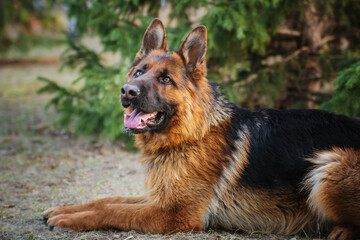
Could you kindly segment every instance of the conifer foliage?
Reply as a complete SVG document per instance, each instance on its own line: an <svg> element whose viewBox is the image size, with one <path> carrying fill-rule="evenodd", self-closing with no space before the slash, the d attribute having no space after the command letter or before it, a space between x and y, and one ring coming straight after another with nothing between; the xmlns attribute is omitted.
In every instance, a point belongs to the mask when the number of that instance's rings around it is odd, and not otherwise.
<svg viewBox="0 0 360 240"><path fill-rule="evenodd" d="M69 126L72 122L76 131L90 133L99 132L114 139L129 137L122 131L123 113L119 101L120 89L125 80L127 69L139 48L144 31L154 17L165 18L169 46L170 50L175 50L193 27L202 24L208 28L208 46L207 61L209 79L220 82L230 100L245 107L274 107L281 108L304 107L316 107L320 103L326 102L325 108L340 111L345 109L333 107L348 103L345 113L359 116L359 101L355 102L359 95L359 72L358 51L360 36L360 2L356 0L311 0L307 1L297 0L212 0L202 1L180 0L159 0L155 1L141 0L62 0L61 3L69 8L69 16L77 19L76 32L78 39L68 38L69 50L63 54L64 66L80 66L80 77L73 82L83 82L82 87L77 90L65 88L48 79L41 78L46 84L39 92L52 92L56 95L49 104L54 105L61 115L59 123ZM100 38L103 48L102 52L97 52L83 45L80 39L86 34L93 34ZM121 62L109 66L103 63L102 58L104 52L120 52ZM334 79L338 70L342 70L335 83L336 91L333 99L329 101L329 93L322 90ZM170 9L168 16L164 9Z"/></svg>
<svg viewBox="0 0 360 240"><path fill-rule="evenodd" d="M360 117L360 61L357 62L351 65L351 66L340 72L334 82L336 89L333 96L329 102L325 102L321 107L328 110L336 112L345 114L351 116Z"/></svg>

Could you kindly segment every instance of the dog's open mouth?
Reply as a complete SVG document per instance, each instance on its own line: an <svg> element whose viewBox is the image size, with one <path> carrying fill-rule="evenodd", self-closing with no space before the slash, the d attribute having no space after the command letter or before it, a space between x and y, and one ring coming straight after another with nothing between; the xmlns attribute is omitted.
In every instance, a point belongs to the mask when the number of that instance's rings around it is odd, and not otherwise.
<svg viewBox="0 0 360 240"><path fill-rule="evenodd" d="M137 130L145 129L148 127L150 128L156 126L162 122L165 114L161 112L144 113L136 109L129 115L125 114L124 121L124 125L126 128L133 129L139 129Z"/></svg>

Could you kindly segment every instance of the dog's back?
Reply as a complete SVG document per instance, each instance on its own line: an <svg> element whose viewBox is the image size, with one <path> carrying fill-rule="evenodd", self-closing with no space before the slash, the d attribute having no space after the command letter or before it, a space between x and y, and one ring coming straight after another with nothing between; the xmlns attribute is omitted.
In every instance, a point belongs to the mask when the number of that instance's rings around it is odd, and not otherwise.
<svg viewBox="0 0 360 240"><path fill-rule="evenodd" d="M352 118L323 111L315 110L285 110L265 109L251 113L248 119L243 119L250 130L250 145L248 160L249 163L242 175L241 184L268 188L277 187L298 186L309 168L312 164L307 159L314 157L318 151L329 150L334 147L360 149L360 121ZM244 118L241 113L240 109L239 112L239 119Z"/></svg>

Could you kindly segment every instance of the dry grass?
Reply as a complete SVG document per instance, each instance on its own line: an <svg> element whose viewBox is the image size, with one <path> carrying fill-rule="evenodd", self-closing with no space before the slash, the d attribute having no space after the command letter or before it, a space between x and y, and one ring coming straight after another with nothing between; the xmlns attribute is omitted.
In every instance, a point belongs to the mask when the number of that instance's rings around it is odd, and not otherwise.
<svg viewBox="0 0 360 240"><path fill-rule="evenodd" d="M267 239L290 239L286 237L272 236L254 234L254 235L209 231L200 233L180 233L169 236L142 234L136 232L106 231L76 232L64 229L56 229L51 233L41 220L41 211L53 206L84 203L97 198L119 195L136 196L144 193L143 184L144 173L139 161L139 154L135 152L126 152L105 140L97 140L93 137L85 136L75 139L63 129L51 126L56 114L53 110L45 111L44 107L50 96L36 94L36 90L41 87L41 83L36 80L39 75L52 78L67 83L76 76L76 72L67 71L58 73L59 65L29 65L25 66L13 66L0 69L0 239L254 239L258 238Z"/></svg>

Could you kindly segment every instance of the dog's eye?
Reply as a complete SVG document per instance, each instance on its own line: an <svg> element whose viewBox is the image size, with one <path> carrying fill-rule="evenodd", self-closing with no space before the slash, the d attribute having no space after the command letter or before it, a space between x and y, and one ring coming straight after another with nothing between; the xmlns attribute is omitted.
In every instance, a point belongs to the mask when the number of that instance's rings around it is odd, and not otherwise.
<svg viewBox="0 0 360 240"><path fill-rule="evenodd" d="M144 73L140 70L137 70L134 75L136 77L140 76Z"/></svg>
<svg viewBox="0 0 360 240"><path fill-rule="evenodd" d="M161 78L161 82L165 84L172 84L172 79L168 76L164 76L166 77Z"/></svg>

